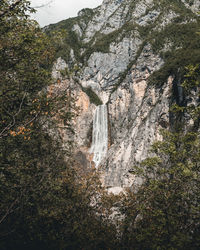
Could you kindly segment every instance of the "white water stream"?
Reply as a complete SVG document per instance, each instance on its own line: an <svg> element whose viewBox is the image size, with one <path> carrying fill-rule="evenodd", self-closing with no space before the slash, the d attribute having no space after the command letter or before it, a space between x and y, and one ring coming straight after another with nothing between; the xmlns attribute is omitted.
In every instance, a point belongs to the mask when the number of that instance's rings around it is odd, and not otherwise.
<svg viewBox="0 0 200 250"><path fill-rule="evenodd" d="M98 166L101 161L106 155L108 147L108 127L107 110L107 106L105 104L97 106L94 116L93 121L93 128L92 141L92 145L89 152L94 154L93 158L94 164L95 162L95 167L99 167Z"/></svg>

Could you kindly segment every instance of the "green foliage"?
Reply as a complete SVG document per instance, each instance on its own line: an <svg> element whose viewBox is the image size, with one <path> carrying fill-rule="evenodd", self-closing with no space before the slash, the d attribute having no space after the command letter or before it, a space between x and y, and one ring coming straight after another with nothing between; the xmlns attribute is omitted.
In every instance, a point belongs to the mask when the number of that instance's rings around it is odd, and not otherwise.
<svg viewBox="0 0 200 250"><path fill-rule="evenodd" d="M19 1L19 5L11 8L12 1L3 0L0 4L0 74L0 193L1 200L0 209L0 249L133 249L170 249L198 249L200 245L199 230L199 206L200 194L199 169L200 155L199 134L193 131L187 133L180 131L173 134L169 132L163 132L164 141L155 143L152 148L155 157L147 159L133 169L133 173L144 181L137 188L137 192L130 191L124 199L121 208L125 217L120 232L112 222L113 206L119 201L105 194L95 170L83 168L74 158L72 152L74 132L71 123L74 118L74 101L68 89L60 95L59 84L52 86L49 69L54 59L60 56L68 61L70 57L70 51L73 47L77 61L83 61L95 51L108 52L110 43L118 41L134 30L138 30L141 36L147 35L145 42L141 46L135 58L121 76L120 81L124 79L139 56L146 42L150 41L156 54L160 49L167 37L172 43L173 52L162 52L163 59L169 64L160 73L160 82L170 74L175 74L178 68L184 69L186 61L199 62L199 40L195 33L198 24L180 24L189 17L180 17L175 19L176 25L167 26L162 32L152 31L153 25L142 28L135 24L127 23L119 30L107 35L98 34L96 41L83 45L72 28L77 22L84 31L81 20L86 24L92 19L93 11L87 9L82 12L80 17L63 21L56 25L51 25L45 30L49 37L44 34L35 22L29 20L25 13L30 9L28 1ZM199 65L188 67L183 86L188 94L199 86ZM180 107L176 105L172 108L179 113L190 112L191 117L199 122L199 109L193 106L187 107ZM83 88L93 104L101 106L102 102L91 88ZM168 5L178 8L179 12L187 13L179 7L178 1L158 1L158 8ZM64 127L67 131L70 139L65 147L58 131ZM63 77L70 77L76 69L72 66L69 70L61 71ZM80 48L85 48L85 54L81 55ZM130 10L135 6L136 1L132 1ZM120 247L119 244L119 235L122 235ZM49 39L54 42L54 48Z"/></svg>
<svg viewBox="0 0 200 250"><path fill-rule="evenodd" d="M93 39L87 44L83 44L83 46L85 49L85 51L82 56L82 61L87 61L92 53L96 52L109 53L110 51L110 44L122 41L124 37L136 30L137 26L138 25L133 24L130 22L126 22L122 27L108 34L103 34L99 32L96 32L94 39Z"/></svg>
<svg viewBox="0 0 200 250"><path fill-rule="evenodd" d="M50 37L57 37L57 32L60 32L62 35L62 40L57 42L55 58L62 57L64 60L69 61L70 59L70 50L73 49L74 51L75 57L79 62L82 60L81 57L80 49L84 46L80 40L77 34L73 30L74 25L76 24L80 26L80 28L84 30L84 27L82 27L83 23L87 24L90 21L94 14L92 9L87 8L82 10L82 14L79 16L74 18L70 18L66 20L64 20L56 24L51 24L46 28L45 29L45 33Z"/></svg>
<svg viewBox="0 0 200 250"><path fill-rule="evenodd" d="M0 86L0 105L1 103L0 114L1 123L0 125L1 137L7 135L8 135L10 129L15 130L23 124L30 123L30 121L35 119L35 114L40 112L41 104L38 104L38 112L35 110L36 106L34 101L38 96L38 92L40 91L50 83L50 73L45 69L52 61L52 56L53 48L49 40L41 31L36 23L27 19L25 15L25 18L16 16L14 11L12 18L8 16L3 16L0 20L1 24L0 29L1 38L0 45L0 63L1 67L0 69L1 73ZM21 11L26 11L26 4L22 10Z"/></svg>
<svg viewBox="0 0 200 250"><path fill-rule="evenodd" d="M59 57L63 58L65 61L69 61L71 60L70 56L70 52L72 48L74 51L75 58L78 59L80 58L80 52L81 44L75 32L69 29L70 30L66 30L63 28L56 29L55 31L49 28L46 32L47 34L50 38L55 40L56 42L54 43L56 51L55 55L55 59L57 59ZM71 18L70 20L69 18L69 24L70 22ZM57 38L60 36L60 39ZM48 26L51 27L51 26L52 25Z"/></svg>
<svg viewBox="0 0 200 250"><path fill-rule="evenodd" d="M185 75L185 80L182 85L186 92L187 91L189 94L193 89L196 90L196 88L200 86L200 65L198 64L196 65L190 65L186 67L187 73Z"/></svg>
<svg viewBox="0 0 200 250"><path fill-rule="evenodd" d="M158 31L155 28L161 20L159 19L164 15L160 15L154 23L145 26L141 26L134 24L130 22L125 23L118 31L118 37L123 37L123 35L136 29L144 40L143 44L151 43L154 53L159 54L163 59L165 63L162 68L151 75L149 79L149 83L160 85L164 83L170 75L176 76L178 71L182 78L186 72L185 67L189 64L187 63L195 64L199 63L200 54L199 39L200 39L198 34L199 28L199 22L198 17L189 10L181 3L177 1L158 1L156 6L156 1L151 9L156 9L156 7L162 11L162 14L166 12L172 11L178 14L178 16L174 18L173 22L162 29ZM141 48L145 46L140 46L135 60L129 64L126 71L119 76L119 80L114 89L115 90L125 78L132 65L137 61L138 56L142 52ZM165 51L162 51L164 45L169 46L169 50ZM108 49L108 42L106 42L107 46L103 48ZM194 18L195 22L191 22L192 18ZM151 11L148 8L147 11Z"/></svg>
<svg viewBox="0 0 200 250"><path fill-rule="evenodd" d="M196 100L200 101L199 100L200 98L200 94L198 90L200 85L200 64L196 64L198 65L189 65L186 69L187 73L186 73L184 82L183 82L182 86L184 89L187 96L190 96L192 91L194 92L195 90L196 94ZM196 103L196 106L195 104L191 104L186 107L185 109L186 111L195 122L196 126L197 124L197 129L198 129L200 118L200 107L199 103Z"/></svg>
<svg viewBox="0 0 200 250"><path fill-rule="evenodd" d="M91 103L95 104L96 106L104 104L102 102L102 101L98 96L91 88L91 87L86 88L82 87L82 90L87 94L89 98Z"/></svg>
<svg viewBox="0 0 200 250"><path fill-rule="evenodd" d="M62 42L57 44L56 57L61 57L67 61L69 61L71 47L74 51L76 60L84 65L88 63L87 62L92 53L96 52L109 53L110 44L114 42L119 42L126 36L132 36L134 31L138 31L145 44L146 43L150 43L155 53L159 53L163 59L165 63L161 69L153 74L149 79L150 83L159 85L166 81L169 75L176 75L178 70L182 78L185 72L184 68L190 61L193 65L199 62L199 38L197 35L199 24L198 17L180 1L174 0L164 0L160 1L154 1L153 6L148 8L144 14L145 17L150 10L157 10L162 12L153 23L151 22L144 27L132 22L132 13L138 1L133 1L130 3L129 10L126 17L126 21L122 26L122 27L108 34L102 34L101 32L97 32L92 40L87 43L83 43L82 41L85 37L85 28L96 12L96 10L84 9L79 16L75 18L71 18L49 26L44 30L51 38L56 30L62 32L63 36ZM172 23L160 30L156 28L160 23L164 15L169 13L171 11L177 14ZM82 37L80 38L73 30L74 25L79 25L82 32ZM126 71L119 76L120 79L116 85L115 90L125 76L130 68L131 62ZM162 51L165 44L170 47L168 51ZM121 2L121 8L126 8L126 3ZM187 2L191 5L192 1ZM193 18L194 22L190 23Z"/></svg>
<svg viewBox="0 0 200 250"><path fill-rule="evenodd" d="M133 168L132 172L135 176L136 180L139 180L141 184L135 187L136 191L130 190L124 200L122 210L125 216L123 227L122 246L127 249L134 245L135 249L198 249L200 246L200 239L199 235L200 227L199 223L200 209L200 174L199 170L200 164L200 146L199 123L186 131L182 118L182 125L174 132L162 131L163 140L155 142L152 147L151 153L153 153L154 157L149 157ZM190 65L186 70L185 80L182 85L187 93L189 95L199 87L199 65L194 66ZM200 112L198 106L191 106L181 107L174 105L171 111L175 112L175 116L186 114L195 121L199 121ZM196 92L197 96L198 99L198 92Z"/></svg>
<svg viewBox="0 0 200 250"><path fill-rule="evenodd" d="M161 53L161 57L164 59L165 63L162 68L154 73L150 78L150 82L156 84L161 84L166 81L167 77L171 75L175 76L179 70L179 74L183 77L186 72L185 67L189 64L187 63L195 64L199 63L200 51L199 40L199 36L197 32L199 28L199 23L189 23L183 24L177 23L173 23L169 25L161 32L155 32L151 37L152 45L155 52L160 52L162 48L165 43L170 44L170 50Z"/></svg>
<svg viewBox="0 0 200 250"><path fill-rule="evenodd" d="M178 133L163 132L163 141L154 143L152 150L156 157L145 159L139 166L139 171L135 170L134 174L143 180L142 185L138 187L137 193L130 193L125 200L123 208L126 218L124 225L123 244L128 248L134 244L135 249L198 249L200 245L199 228L199 212L200 206L199 202L200 194L199 190L200 186L199 171L200 154L199 147L199 137L196 133L188 132L184 136L182 131Z"/></svg>
<svg viewBox="0 0 200 250"><path fill-rule="evenodd" d="M29 20L26 14L29 8L28 1L21 1L19 6L11 8L12 1L0 1L0 72L1 76L0 83L0 193L1 200L0 207L0 249L114 249L116 241L113 237L116 233L114 225L110 221L110 215L112 211L109 206L103 206L105 198L109 204L109 197L106 198L98 176L92 169L86 171L74 159L72 152L73 129L71 123L74 117L75 105L69 89L61 91L58 84L52 85L51 75L48 69L54 58L54 49L48 37L43 33L35 22ZM70 141L65 142L65 148L60 133L61 129L66 129ZM62 42L63 37L61 33L57 38L53 37L58 43Z"/></svg>
<svg viewBox="0 0 200 250"><path fill-rule="evenodd" d="M199 64L195 65L190 65L185 68L186 73L184 77L184 80L181 86L183 89L185 101L185 105L181 107L179 105L175 104L171 106L170 110L174 117L178 127L183 126L183 121L185 118L183 117L187 117L187 120L190 120L192 126L193 123L192 129L195 131L199 129L200 113L199 101L200 95L198 89L199 91L200 81L199 77L200 75L200 68Z"/></svg>

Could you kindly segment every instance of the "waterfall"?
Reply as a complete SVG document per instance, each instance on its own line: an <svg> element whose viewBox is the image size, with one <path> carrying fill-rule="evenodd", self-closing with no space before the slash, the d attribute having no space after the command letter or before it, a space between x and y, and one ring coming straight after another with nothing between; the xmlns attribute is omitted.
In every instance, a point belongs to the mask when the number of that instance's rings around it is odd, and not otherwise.
<svg viewBox="0 0 200 250"><path fill-rule="evenodd" d="M97 106L94 116L93 121L93 128L92 141L92 145L90 150L91 151L89 152L94 154L93 159L94 162L96 167L98 167L98 166L101 161L106 155L108 147L108 127L107 110L107 106L105 104Z"/></svg>

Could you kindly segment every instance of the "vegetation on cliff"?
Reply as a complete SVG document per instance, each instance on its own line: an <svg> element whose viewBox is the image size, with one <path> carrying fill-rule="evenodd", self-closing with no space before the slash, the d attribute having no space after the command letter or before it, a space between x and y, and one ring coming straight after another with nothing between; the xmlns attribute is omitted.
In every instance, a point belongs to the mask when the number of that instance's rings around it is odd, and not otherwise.
<svg viewBox="0 0 200 250"><path fill-rule="evenodd" d="M200 174L199 170L200 164L200 140L199 127L200 115L199 104L195 105L191 103L186 106L173 105L171 109L175 117L176 123L171 131L162 130L163 140L154 143L151 151L155 156L144 160L138 165L133 168L133 174L137 177L142 179L142 184L135 188L137 190L129 190L127 195L124 200L122 210L125 217L123 227L122 246L126 249L130 249L134 245L135 249L198 249L200 246L200 225L199 221L200 215L200 191ZM200 65L193 66L189 65L186 70L185 80L182 85L187 95L191 95L191 91L196 91L196 99L200 97L199 89L200 85L199 76L200 78ZM193 121L189 129L188 120Z"/></svg>
<svg viewBox="0 0 200 250"><path fill-rule="evenodd" d="M135 174L143 179L143 183L138 189L136 193L130 192L125 199L122 210L125 215L123 230L122 244L129 249L134 245L136 249L198 249L200 245L200 241L199 232L200 228L199 221L199 213L200 205L199 201L200 195L199 189L200 187L199 164L200 160L199 143L199 136L197 133L180 131L176 133L165 132L163 134L164 141L160 142L156 142L153 146L153 151L156 156L145 160L135 169Z"/></svg>
<svg viewBox="0 0 200 250"><path fill-rule="evenodd" d="M108 195L102 186L97 172L93 169L85 169L76 160L73 155L73 146L70 140L64 149L59 131L60 123L64 124L69 133L73 132L72 122L75 114L75 107L74 100L67 89L62 95L57 95L53 90L50 68L55 58L63 55L66 51L66 60L70 59L70 48L74 49L76 59L86 60L92 51L98 51L107 52L110 43L116 39L119 30L108 35L98 34L94 47L90 50L91 43L84 46L85 53L80 53L81 44L76 33L72 30L63 36L63 29L70 28L77 22L81 23L82 17L87 24L93 15L93 11L87 9L78 18L60 22L58 26L60 31L56 34L53 25L47 29L48 37L35 22L30 20L27 14L31 10L29 1L21 0L1 0L0 5L0 156L0 249L12 249L200 249L200 226L199 222L200 214L200 180L199 171L200 155L199 130L200 112L199 105L200 69L199 64L194 65L199 59L199 39L196 33L199 23L180 23L186 20L179 18L174 26L168 26L160 32L150 32L135 25L141 36L148 33L148 38L155 52L159 52L167 64L152 77L161 81L170 74L176 73L181 67L184 77L182 86L187 97L193 92L197 93L198 105L193 104L182 106L176 105L172 106L176 122L173 132L163 131L163 141L155 142L152 148L155 157L148 158L133 168L133 174L143 180L141 185L128 190L126 195L116 196ZM160 53L162 41L169 37L174 42L172 52L167 51ZM90 96L90 101L98 105L102 103L96 94L90 89L82 89ZM188 130L184 130L185 118L195 121ZM133 28L129 24L125 24L121 30L122 36ZM113 220L114 215L120 210L121 219ZM121 79L125 77L132 65L130 64ZM175 7L180 6L177 1L171 1ZM185 68L190 63L194 64ZM70 72L60 72L64 74Z"/></svg>

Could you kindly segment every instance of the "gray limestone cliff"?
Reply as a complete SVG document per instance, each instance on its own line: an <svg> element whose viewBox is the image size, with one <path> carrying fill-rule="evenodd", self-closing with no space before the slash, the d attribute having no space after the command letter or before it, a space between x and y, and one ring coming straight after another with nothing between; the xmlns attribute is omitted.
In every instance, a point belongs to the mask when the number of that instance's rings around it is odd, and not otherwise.
<svg viewBox="0 0 200 250"><path fill-rule="evenodd" d="M80 111L74 123L76 133L75 137L77 153L82 163L90 167L92 159L90 152L92 140L92 129L94 113L98 104L106 104L108 112L108 148L106 156L101 160L99 167L102 171L102 180L105 186L117 190L131 185L134 180L131 170L137 162L142 160L148 155L151 144L156 140L162 139L160 128L169 129L172 125L169 111L171 104L178 101L183 102L185 97L181 91L181 87L177 84L177 78L183 79L185 65L192 63L197 63L200 57L199 49L200 47L196 32L200 26L197 11L199 7L199 1L158 0L104 0L101 6L94 9L84 9L78 13L78 17L66 20L59 23L45 28L46 32L50 34L55 30L64 30L66 34L58 51L58 57L53 69L53 77L65 81L60 72L64 70L71 71L76 67L75 80L71 80L76 101Z"/></svg>

